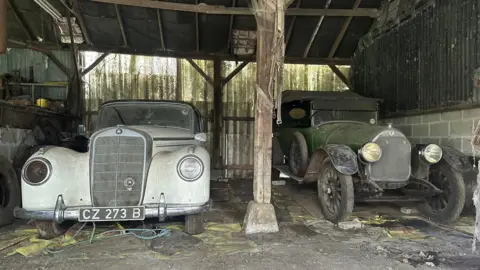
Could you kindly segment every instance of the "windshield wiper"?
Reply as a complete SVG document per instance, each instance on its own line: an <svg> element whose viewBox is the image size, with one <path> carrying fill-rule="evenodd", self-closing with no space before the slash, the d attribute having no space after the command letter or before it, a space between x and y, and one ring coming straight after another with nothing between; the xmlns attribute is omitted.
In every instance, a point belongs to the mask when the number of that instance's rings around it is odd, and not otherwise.
<svg viewBox="0 0 480 270"><path fill-rule="evenodd" d="M125 125L125 123L123 119L118 110L114 107L111 108L116 112L116 113L120 120L122 125Z"/></svg>

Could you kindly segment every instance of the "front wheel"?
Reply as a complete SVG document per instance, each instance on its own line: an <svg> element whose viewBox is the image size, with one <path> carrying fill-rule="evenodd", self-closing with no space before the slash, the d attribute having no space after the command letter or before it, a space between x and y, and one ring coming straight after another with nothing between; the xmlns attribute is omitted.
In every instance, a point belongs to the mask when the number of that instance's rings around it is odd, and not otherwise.
<svg viewBox="0 0 480 270"><path fill-rule="evenodd" d="M352 177L341 173L336 170L330 160L331 159L325 159L324 164L325 168L319 177L317 181L318 197L322 211L326 220L336 223L343 221L349 217L353 211L354 201L354 191Z"/></svg>
<svg viewBox="0 0 480 270"><path fill-rule="evenodd" d="M453 169L448 163L443 160L437 164L431 166L429 177L430 182L438 188L443 191L443 193L429 197L424 201L417 204L417 207L420 213L436 222L447 224L455 221L460 215L463 209L465 202L465 186L463 178L461 174Z"/></svg>

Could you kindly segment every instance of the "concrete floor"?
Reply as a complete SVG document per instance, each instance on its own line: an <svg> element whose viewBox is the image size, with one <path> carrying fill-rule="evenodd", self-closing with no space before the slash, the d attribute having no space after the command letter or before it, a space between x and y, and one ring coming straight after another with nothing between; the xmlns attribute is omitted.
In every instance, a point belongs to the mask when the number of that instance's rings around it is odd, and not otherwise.
<svg viewBox="0 0 480 270"><path fill-rule="evenodd" d="M140 240L130 236L99 240L90 244L80 244L58 254L42 254L27 258L19 254L6 256L19 247L29 245L28 240L0 251L1 269L185 269L393 269L430 269L431 265L445 269L479 269L480 261L478 254L471 251L471 236L451 228L441 228L417 218L401 216L396 206L374 205L362 205L356 206L355 216L368 223L380 223L373 216L387 214L389 219L401 219L383 224L371 224L355 231L343 231L323 220L316 199L315 186L297 185L287 181L287 186L276 186L273 190L273 203L276 209L280 232L272 235L259 235L247 238L240 230L247 203L251 200L252 188L251 181L241 180L215 184L215 197L221 201L230 197L229 201L218 202L214 203L214 210L206 215L208 223L206 232L196 237L203 241L194 246L184 248L172 255L161 254L150 249L150 241ZM0 230L0 241L7 239L13 231L31 227L18 221L16 224ZM162 225L174 230L178 223L173 221Z"/></svg>

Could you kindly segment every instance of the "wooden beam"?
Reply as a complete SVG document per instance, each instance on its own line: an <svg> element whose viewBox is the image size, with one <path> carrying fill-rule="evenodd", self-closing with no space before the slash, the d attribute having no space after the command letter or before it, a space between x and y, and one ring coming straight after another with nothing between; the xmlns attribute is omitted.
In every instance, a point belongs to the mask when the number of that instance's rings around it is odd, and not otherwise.
<svg viewBox="0 0 480 270"><path fill-rule="evenodd" d="M193 4L186 4L162 1L140 0L92 0L96 2L125 5L148 8L161 9L176 11L190 12L207 14L228 15L253 15L253 14L250 8L236 7L229 7L217 5L210 5L203 3L197 5ZM378 9L361 8L356 9L288 9L284 12L288 16L324 16L347 17L355 16L377 18L379 14Z"/></svg>
<svg viewBox="0 0 480 270"><path fill-rule="evenodd" d="M160 41L162 50L166 51L164 50L166 49L164 40L163 29L162 25L161 18L160 10L158 9L156 10L157 16L157 20L158 24L159 32Z"/></svg>
<svg viewBox="0 0 480 270"><path fill-rule="evenodd" d="M245 67L251 62L249 61L244 61L234 69L228 76L223 79L222 83L223 87L225 85L241 71Z"/></svg>
<svg viewBox="0 0 480 270"><path fill-rule="evenodd" d="M347 77L334 65L329 65L329 66L333 72L337 75L348 88L351 89L351 86L349 81Z"/></svg>
<svg viewBox="0 0 480 270"><path fill-rule="evenodd" d="M92 42L87 28L82 14L80 10L79 5L77 0L71 0L72 4L72 9L74 12L75 17L77 18L78 24L81 29L85 40L88 45L92 46L93 44L93 42Z"/></svg>
<svg viewBox="0 0 480 270"><path fill-rule="evenodd" d="M214 63L214 85L213 83L214 91L214 97L213 101L214 109L214 118L213 151L213 160L214 168L218 169L222 167L221 145L222 123L223 119L222 118L223 104L222 99L223 91L223 87L221 75L221 60L215 58Z"/></svg>
<svg viewBox="0 0 480 270"><path fill-rule="evenodd" d="M311 47L316 37L321 26L322 25L325 18L325 16L321 16L318 21L316 26L311 36L304 52L303 57L307 57ZM325 5L324 8L327 9L328 9L332 0L327 0Z"/></svg>
<svg viewBox="0 0 480 270"><path fill-rule="evenodd" d="M275 93L280 93L282 88L283 76L284 54L284 34L285 30L284 25L285 14L284 13L284 0L253 0L252 9L256 10L257 32L257 63L256 86L255 124L254 139L254 151L255 155L254 166L254 199L256 203L260 203L267 204L271 202L271 183L272 125L273 100Z"/></svg>
<svg viewBox="0 0 480 270"><path fill-rule="evenodd" d="M293 29L296 21L297 16L293 16L292 21L287 31L285 45L285 51L289 50L288 49L289 42L292 34L293 33ZM297 4L295 8L298 9L300 8L301 2L303 0L298 0Z"/></svg>
<svg viewBox="0 0 480 270"><path fill-rule="evenodd" d="M341 30L337 36L331 49L329 53L328 59L329 58L333 58L335 55L339 46L342 41L351 22L353 18L354 17L348 17L345 21L343 25ZM358 8L361 2L361 0L356 0L353 6L353 10L354 9Z"/></svg>
<svg viewBox="0 0 480 270"><path fill-rule="evenodd" d="M7 48L7 15L8 5L7 0L0 0L0 54L4 54L6 52Z"/></svg>
<svg viewBox="0 0 480 270"><path fill-rule="evenodd" d="M28 24L23 15L18 9L15 2L11 0L8 0L8 4L9 4L17 20L24 30L26 34L31 40L35 40L37 39L36 36L31 28Z"/></svg>
<svg viewBox="0 0 480 270"><path fill-rule="evenodd" d="M96 59L91 65L81 72L81 75L82 77L89 73L92 70L107 57L110 53L104 53Z"/></svg>
<svg viewBox="0 0 480 270"><path fill-rule="evenodd" d="M78 86L77 84L77 87L80 87L80 82L81 74L78 66L77 57L76 45L75 44L73 34L73 29L72 25L71 20L72 19L69 11L67 9L67 19L69 31L70 39L70 46L72 53L72 59L74 66L74 72Z"/></svg>
<svg viewBox="0 0 480 270"><path fill-rule="evenodd" d="M235 16L233 15L230 16L229 30L228 35L227 51L230 55L231 51L231 47L233 31L233 27ZM232 7L235 7L236 5L236 0L232 0Z"/></svg>
<svg viewBox="0 0 480 270"><path fill-rule="evenodd" d="M122 17L121 15L117 4L115 4L114 7L115 7L116 15L118 22L119 26L122 36L124 44L124 47L128 47L128 41L126 36L126 32L125 31L123 22Z"/></svg>
<svg viewBox="0 0 480 270"><path fill-rule="evenodd" d="M196 51L199 52L200 50L200 41L199 24L199 19L198 21L199 14L197 13L195 13L195 23L196 39L195 37L196 43ZM195 4L198 5L198 0L195 0Z"/></svg>
<svg viewBox="0 0 480 270"><path fill-rule="evenodd" d="M211 85L214 86L214 82L212 78L205 73L192 59L187 58L186 60L190 63L199 74Z"/></svg>

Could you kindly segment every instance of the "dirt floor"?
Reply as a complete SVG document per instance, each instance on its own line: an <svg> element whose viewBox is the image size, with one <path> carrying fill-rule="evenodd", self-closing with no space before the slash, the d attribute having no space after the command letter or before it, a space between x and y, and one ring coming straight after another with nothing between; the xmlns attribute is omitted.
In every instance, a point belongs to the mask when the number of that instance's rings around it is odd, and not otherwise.
<svg viewBox="0 0 480 270"><path fill-rule="evenodd" d="M351 231L341 230L323 219L317 203L314 186L299 185L288 182L286 186L273 186L273 202L276 209L280 230L278 234L245 237L241 227L247 203L252 199L252 183L248 179L214 184L214 210L206 215L207 229L203 234L193 237L181 233L181 222L174 220L168 223L158 224L150 220L142 224L121 224L126 228L167 228L172 234L153 240L154 251L151 240L140 240L133 236L97 237L89 244L89 239L93 228L88 225L75 238L85 243L73 244L60 238L56 241L48 242L36 239L30 225L20 222L0 230L0 269L212 269L429 269L433 268L452 269L480 269L479 253L472 253L472 238L470 232L473 227L473 217L464 217L452 227L441 227L417 217L400 213L399 207L390 205L356 205L353 219L357 218L363 223L363 228ZM98 226L95 232L101 232L108 229ZM45 251L44 246L49 246L52 254ZM107 224L118 229L123 228L113 224ZM59 248L58 240L65 246ZM79 223L73 227L79 229ZM67 235L73 235L72 229Z"/></svg>

